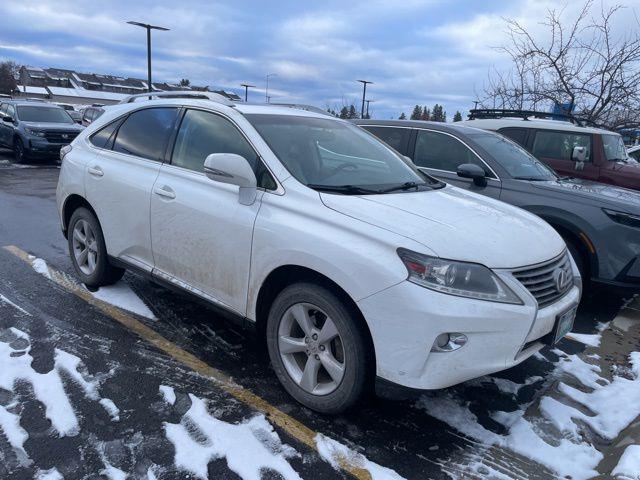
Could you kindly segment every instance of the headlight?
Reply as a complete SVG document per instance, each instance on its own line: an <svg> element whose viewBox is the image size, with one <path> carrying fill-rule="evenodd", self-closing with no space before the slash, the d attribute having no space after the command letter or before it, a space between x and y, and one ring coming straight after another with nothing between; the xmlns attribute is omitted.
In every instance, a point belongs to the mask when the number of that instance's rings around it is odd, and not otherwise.
<svg viewBox="0 0 640 480"><path fill-rule="evenodd" d="M46 132L42 131L29 128L25 128L25 130L27 134L39 137L44 137Z"/></svg>
<svg viewBox="0 0 640 480"><path fill-rule="evenodd" d="M488 268L482 265L478 264L448 260L417 253L412 251L400 248L398 254L408 270L408 280L422 286L442 293L481 300L523 305L522 300L501 280Z"/></svg>
<svg viewBox="0 0 640 480"><path fill-rule="evenodd" d="M603 211L614 221L621 224L632 227L640 228L640 216L632 214L606 209L603 208Z"/></svg>

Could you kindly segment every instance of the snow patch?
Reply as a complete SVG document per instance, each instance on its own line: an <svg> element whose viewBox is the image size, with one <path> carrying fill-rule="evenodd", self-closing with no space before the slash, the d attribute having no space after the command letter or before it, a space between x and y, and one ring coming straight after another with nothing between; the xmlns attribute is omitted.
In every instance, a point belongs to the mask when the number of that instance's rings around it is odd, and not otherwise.
<svg viewBox="0 0 640 480"><path fill-rule="evenodd" d="M576 341L595 348L599 347L601 340L601 333L595 334L583 334L571 332L566 335L566 338Z"/></svg>
<svg viewBox="0 0 640 480"><path fill-rule="evenodd" d="M126 282L121 281L113 285L101 287L95 292L90 292L95 298L141 316L154 320L156 320L155 316L147 306L129 286Z"/></svg>
<svg viewBox="0 0 640 480"><path fill-rule="evenodd" d="M258 480L262 478L261 469L269 469L279 473L286 480L301 480L286 459L297 454L293 448L282 444L278 435L262 414L238 424L231 424L220 420L210 415L203 400L190 393L191 407L182 418L180 424L164 423L166 437L173 443L175 450L174 462L177 468L190 472L201 479L208 479L207 466L211 460L225 458L229 468L244 480Z"/></svg>
<svg viewBox="0 0 640 480"><path fill-rule="evenodd" d="M176 396L173 388L169 386L161 385L160 384L159 390L162 394L165 401L166 402L172 405L174 405L176 400Z"/></svg>
<svg viewBox="0 0 640 480"><path fill-rule="evenodd" d="M321 434L317 434L315 438L316 446L319 454L321 458L331 464L334 469L339 470L341 462L345 462L358 468L368 471L373 480L405 480L398 473L388 468L379 465L369 460L363 455L354 451L342 444Z"/></svg>
<svg viewBox="0 0 640 480"><path fill-rule="evenodd" d="M32 262L32 268L37 272L49 279L52 279L52 277L47 264L46 261L40 258L35 258Z"/></svg>
<svg viewBox="0 0 640 480"><path fill-rule="evenodd" d="M24 443L28 438L28 434L20 425L20 417L17 415L10 412L2 406L0 404L0 429L5 435L9 443L14 450L20 463L25 466L30 464L30 461L24 449ZM12 404L7 407L11 408L17 404Z"/></svg>
<svg viewBox="0 0 640 480"><path fill-rule="evenodd" d="M22 313L28 316L31 316L31 314L21 307L10 300L6 297L4 295L0 294L0 302L7 304L13 307Z"/></svg>
<svg viewBox="0 0 640 480"><path fill-rule="evenodd" d="M622 480L640 480L640 445L628 445L626 448L617 465L612 471L612 475Z"/></svg>
<svg viewBox="0 0 640 480"><path fill-rule="evenodd" d="M55 467L48 470L43 471L42 469L37 471L35 479L38 480L64 480L64 478Z"/></svg>

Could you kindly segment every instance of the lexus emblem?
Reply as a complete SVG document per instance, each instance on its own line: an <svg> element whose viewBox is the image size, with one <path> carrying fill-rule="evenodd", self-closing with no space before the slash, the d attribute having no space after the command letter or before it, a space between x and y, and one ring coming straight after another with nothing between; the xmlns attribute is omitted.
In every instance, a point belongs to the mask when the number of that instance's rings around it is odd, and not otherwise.
<svg viewBox="0 0 640 480"><path fill-rule="evenodd" d="M555 287L558 292L562 292L569 283L570 279L569 275L566 270L561 268L557 268L553 274L553 278L555 285Z"/></svg>
<svg viewBox="0 0 640 480"><path fill-rule="evenodd" d="M69 135L67 134L62 134L62 138L64 139L68 139L69 137Z"/></svg>

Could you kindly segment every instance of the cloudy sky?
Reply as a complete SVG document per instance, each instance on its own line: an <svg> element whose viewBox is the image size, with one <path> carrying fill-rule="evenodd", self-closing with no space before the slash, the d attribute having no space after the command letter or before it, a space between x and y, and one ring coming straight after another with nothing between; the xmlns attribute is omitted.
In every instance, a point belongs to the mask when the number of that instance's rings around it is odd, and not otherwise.
<svg viewBox="0 0 640 480"><path fill-rule="evenodd" d="M540 25L547 8L560 5L558 1L534 0L458 0L277 1L138 0L88 1L52 0L1 0L0 8L0 58L35 66L69 68L87 72L106 73L146 78L146 44L143 30L126 24L127 19L162 25L172 30L154 34L154 80L171 81L187 78L194 84L240 91L240 84L246 82L256 85L249 100L264 99L265 74L276 73L269 81L273 101L309 103L322 107L340 107L346 102L359 104L362 92L358 79L373 80L368 92L374 118L396 117L403 111L409 114L414 104L444 104L450 119L456 110L468 111L492 68L508 68L506 58L494 48L506 42L504 17L517 19L542 35L543 29ZM623 33L640 8L640 0L620 0L628 6L617 28ZM565 3L565 14L570 20L581 2L577 0Z"/></svg>

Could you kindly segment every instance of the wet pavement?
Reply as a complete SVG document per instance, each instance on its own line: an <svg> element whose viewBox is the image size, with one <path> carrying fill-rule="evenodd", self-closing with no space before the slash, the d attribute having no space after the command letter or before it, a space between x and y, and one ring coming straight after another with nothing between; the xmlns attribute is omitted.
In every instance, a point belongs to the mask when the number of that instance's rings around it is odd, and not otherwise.
<svg viewBox="0 0 640 480"><path fill-rule="evenodd" d="M30 463L22 462L0 430L0 478L34 478L38 473L55 467L65 479L109 477L109 464L128 474L130 478L149 478L149 468L158 479L184 478L188 475L174 464L175 447L166 437L165 424L178 423L193 403L188 394L207 400L210 414L233 425L256 415L256 409L230 395L209 379L195 372L171 356L149 344L107 314L55 284L8 251L0 248L0 293L24 311L6 302L0 302L0 333L12 327L28 334L34 371L44 374L55 369L56 348L81 358L80 372L88 378L99 379L99 396L113 400L119 411L117 422L96 400L88 397L66 372L60 375L80 425L76 434L60 437L52 432L43 405L28 383L19 382L12 394L0 391L0 405L17 404L21 428L29 435L23 446ZM182 349L225 374L241 386L312 430L341 442L375 462L408 479L471 478L491 478L481 468L476 475L465 470L468 460L490 456L493 469L512 478L553 478L551 471L517 454L506 452L496 454L427 413L419 404L442 396L462 398L484 428L503 435L505 429L493 416L494 411L515 411L532 402L551 386L544 378L553 370L557 355L547 351L505 372L424 396L421 400L394 401L370 397L354 412L336 417L326 417L299 406L283 391L270 367L262 341L250 330L240 329L215 310L128 272L122 280L150 309L155 319L135 315L136 319ZM13 245L45 261L53 269L73 276L65 239L61 234L55 204L55 190L59 168L55 165L16 166L0 150L0 246ZM349 474L335 469L301 440L276 427L281 442L297 450L287 461L302 478L351 478ZM625 302L622 297L600 292L586 296L580 307L573 332L594 333L599 322L611 322ZM208 463L209 478L239 478L222 457ZM557 346L566 353L579 353L586 345L565 339ZM168 404L159 393L160 384L173 387L177 402ZM503 389L501 378L520 385L516 392ZM263 478L280 478L278 473L264 471Z"/></svg>

